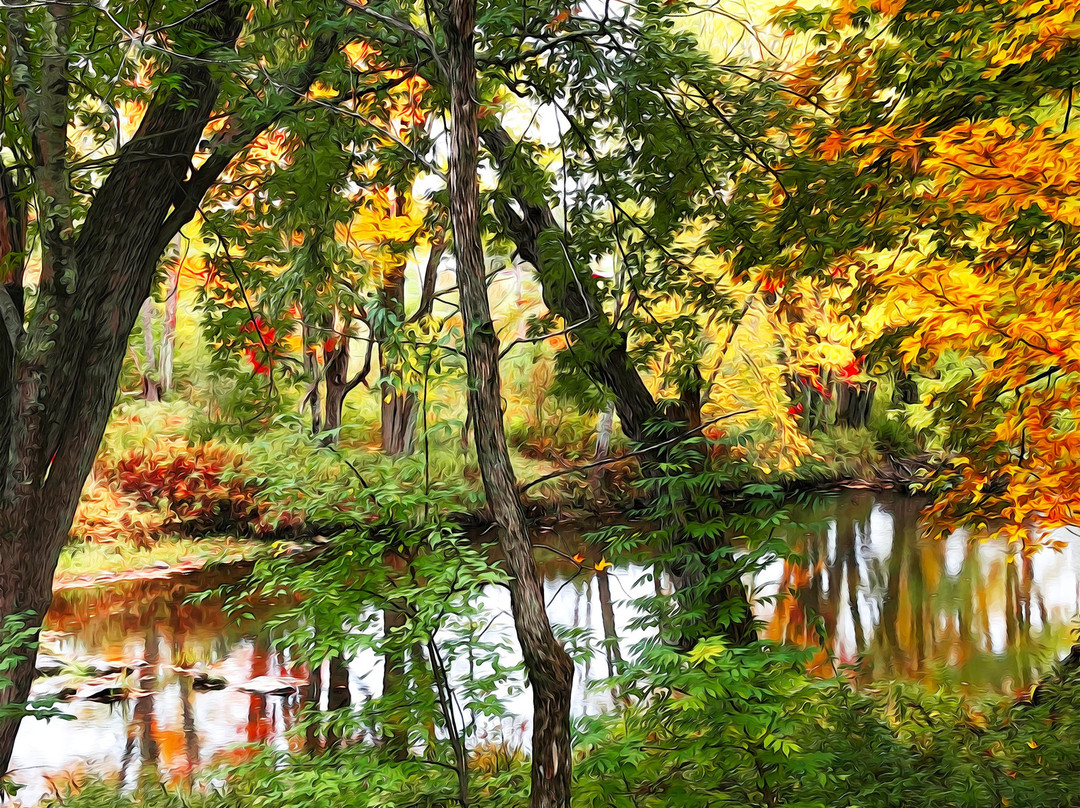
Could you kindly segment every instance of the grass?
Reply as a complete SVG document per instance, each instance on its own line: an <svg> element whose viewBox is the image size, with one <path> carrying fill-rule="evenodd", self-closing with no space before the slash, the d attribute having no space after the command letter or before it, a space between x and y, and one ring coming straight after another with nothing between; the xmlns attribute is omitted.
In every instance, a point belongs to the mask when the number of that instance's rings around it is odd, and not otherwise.
<svg viewBox="0 0 1080 808"><path fill-rule="evenodd" d="M103 544L88 542L69 545L62 552L55 575L55 584L60 587L87 584L98 581L140 576L154 571L167 572L161 565L168 565L169 570L189 570L214 562L233 562L253 557L263 545L254 541L225 537L208 537L197 539L179 538L160 541L148 548L141 548L126 542Z"/></svg>

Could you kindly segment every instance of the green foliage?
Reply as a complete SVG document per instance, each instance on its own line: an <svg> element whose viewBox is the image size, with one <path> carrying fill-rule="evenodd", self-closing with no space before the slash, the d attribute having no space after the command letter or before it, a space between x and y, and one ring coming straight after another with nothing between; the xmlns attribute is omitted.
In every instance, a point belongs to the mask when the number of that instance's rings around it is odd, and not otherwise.
<svg viewBox="0 0 1080 808"><path fill-rule="evenodd" d="M21 661L36 654L39 626L37 618L24 614L12 614L4 617L0 632L0 692L15 686L14 676ZM6 702L0 705L0 725L18 721L27 716L45 719L58 718L65 721L74 718L56 707L60 699L53 697L39 697L27 702ZM17 793L19 785L6 775L0 778L0 796L7 797Z"/></svg>
<svg viewBox="0 0 1080 808"><path fill-rule="evenodd" d="M1016 805L1063 808L1071 804L1080 755L1072 739L1080 721L1080 676L1075 669L1064 671L1044 690L1038 705L1000 701L972 704L959 697L927 691L916 685L884 685L856 693L845 682L813 679L803 671L808 654L785 647L731 648L713 639L700 642L688 656L660 648L643 660L642 669L622 683L635 704L624 712L589 721L579 737L578 796L586 806L753 805L811 808L895 808L935 805L973 806Z"/></svg>
<svg viewBox="0 0 1080 808"><path fill-rule="evenodd" d="M822 680L806 675L807 652L777 645L733 648L716 638L705 638L689 654L656 646L616 680L624 705L610 714L580 720L576 732L575 804L587 808L701 808L722 805L780 808L921 808L925 806L1065 808L1074 805L1080 753L1074 738L1080 729L1080 671L1062 667L1038 690L1037 704L999 699L977 703L915 685L881 685L857 692L842 680ZM238 808L242 806L304 807L326 801L359 806L457 806L452 771L423 761L393 762L378 748L362 744L311 756L267 752L225 774L218 788L173 792L154 787L123 796L115 787L91 784L61 802L70 808L115 808L139 805L148 808ZM479 808L512 808L524 804L525 761L509 753L494 761L490 749L474 750L473 804Z"/></svg>

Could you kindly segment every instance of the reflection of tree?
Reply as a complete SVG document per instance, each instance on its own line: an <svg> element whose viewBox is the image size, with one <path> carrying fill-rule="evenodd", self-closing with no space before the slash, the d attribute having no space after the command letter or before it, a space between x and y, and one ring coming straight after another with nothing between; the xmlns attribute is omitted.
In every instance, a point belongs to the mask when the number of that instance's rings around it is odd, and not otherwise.
<svg viewBox="0 0 1080 808"><path fill-rule="evenodd" d="M193 677L188 676L180 676L180 697L182 712L183 729L185 741L186 770L189 774L198 767L200 757L199 752L198 735L195 722Z"/></svg>
<svg viewBox="0 0 1080 808"><path fill-rule="evenodd" d="M248 741L252 743L268 740L271 729L267 714L267 698L263 693L251 692L249 696L249 703L247 724L246 728ZM250 680L270 674L269 661L269 649L267 639L264 632L260 632L255 636L252 648L249 675Z"/></svg>
<svg viewBox="0 0 1080 808"><path fill-rule="evenodd" d="M805 508L793 510L787 531L794 555L784 560L777 604L765 635L772 639L822 647L826 654L819 667L823 671L831 671L833 659L845 664L854 662L866 646L866 633L859 604L862 575L859 560L858 539L868 531L867 524L874 500L866 494L846 494L839 497L823 498ZM853 647L849 649L840 645L840 627L846 618L853 626ZM835 540L830 553L830 537Z"/></svg>
<svg viewBox="0 0 1080 808"><path fill-rule="evenodd" d="M875 657L878 664L875 676L917 676L926 674L930 660L939 660L947 642L953 607L942 587L946 585L945 564L946 543L940 540L925 540L921 537L920 516L924 501L907 497L896 497L886 501L884 510L892 517L891 548L886 566L887 574L884 598L881 605L881 621L877 631ZM957 626L966 621L957 614Z"/></svg>
<svg viewBox="0 0 1080 808"><path fill-rule="evenodd" d="M859 530L855 518L837 519L837 560L842 559L845 574L847 594L847 606L852 621L856 656L861 654L865 646L865 639L861 611L859 607L859 595L861 587L861 579L858 561L857 542Z"/></svg>
<svg viewBox="0 0 1080 808"><path fill-rule="evenodd" d="M604 636L604 648L608 666L609 675L614 675L617 667L623 660L619 644L611 594L609 574L606 569L596 571L595 576L600 607Z"/></svg>
<svg viewBox="0 0 1080 808"><path fill-rule="evenodd" d="M344 658L340 655L335 655L330 658L328 666L329 674L327 680L327 709L332 713L347 709L351 702L350 696L348 667ZM332 747L338 745L343 739L333 724L327 733L327 746Z"/></svg>
<svg viewBox="0 0 1080 808"><path fill-rule="evenodd" d="M139 754L140 769L147 770L156 767L160 752L157 742L154 716L155 694L160 678L159 641L158 624L154 621L147 621L144 626L144 658L147 664L145 670L149 676L148 686L144 695L137 699L133 709L132 724L139 738L140 756Z"/></svg>
<svg viewBox="0 0 1080 808"><path fill-rule="evenodd" d="M318 723L314 718L315 714L321 710L321 705L323 686L322 665L311 665L308 672L308 683L304 699L304 703L310 713L308 717L309 721L306 727L306 748L311 751L317 751L321 746L321 740Z"/></svg>

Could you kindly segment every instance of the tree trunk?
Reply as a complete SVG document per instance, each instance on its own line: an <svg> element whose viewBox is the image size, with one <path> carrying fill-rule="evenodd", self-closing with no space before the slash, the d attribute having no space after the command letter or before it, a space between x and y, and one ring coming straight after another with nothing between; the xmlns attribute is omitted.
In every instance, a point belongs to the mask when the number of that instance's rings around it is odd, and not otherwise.
<svg viewBox="0 0 1080 808"><path fill-rule="evenodd" d="M146 297L140 312L142 322L144 349L144 366L142 370L142 396L146 401L157 402L161 397L161 388L155 352L153 325L154 302L152 297Z"/></svg>
<svg viewBox="0 0 1080 808"><path fill-rule="evenodd" d="M403 392L390 382L384 382L381 386L382 397L381 414L381 439L383 452L391 457L412 453L415 443L416 422L418 403L416 395L408 391Z"/></svg>
<svg viewBox="0 0 1080 808"><path fill-rule="evenodd" d="M175 340L178 308L179 286L182 266L179 259L174 267L170 270L166 278L167 290L159 354L160 376L160 384L162 393L170 393L173 387L173 373L175 349Z"/></svg>
<svg viewBox="0 0 1080 808"><path fill-rule="evenodd" d="M659 417L658 407L627 351L626 337L611 322L603 308L596 282L586 268L576 267L566 260L565 253L554 240L550 249L545 249L545 239L559 239L559 230L553 213L547 205L536 203L534 190L511 180L510 185L520 213L503 203L495 211L514 240L521 257L533 265L540 281L545 306L563 319L567 327L576 326L568 339L581 344L589 360L583 361L582 369L594 381L612 391L623 430L632 440L644 444L659 441L659 437L649 432L648 425ZM505 129L497 126L483 132L484 144L502 174L509 179L514 176L512 158L519 153ZM529 165L528 170L537 171L537 166Z"/></svg>
<svg viewBox="0 0 1080 808"><path fill-rule="evenodd" d="M449 0L444 21L451 101L450 154L450 204L469 383L469 409L472 417L475 445L488 502L498 526L500 543L510 579L512 613L533 697L531 808L568 808L570 801L572 765L570 731L570 701L574 670L570 657L554 635L545 606L543 586L533 555L527 525L506 443L500 385L499 346L491 317L479 220L480 210L478 171L478 92L475 53L476 0Z"/></svg>
<svg viewBox="0 0 1080 808"><path fill-rule="evenodd" d="M894 403L905 404L914 404L919 402L919 392L917 383L907 370L901 369L897 369L895 376L895 383L893 397Z"/></svg>
<svg viewBox="0 0 1080 808"><path fill-rule="evenodd" d="M324 430L328 433L323 440L323 444L327 446L336 445L339 441L344 401L349 391L348 371L350 354L348 337L340 336L334 338L333 349L324 350L325 406Z"/></svg>
<svg viewBox="0 0 1080 808"><path fill-rule="evenodd" d="M613 404L609 404L601 414L598 422L596 435L594 460L599 461L609 458L615 408ZM590 480L596 492L595 496L599 500L604 499L604 482L607 475L607 467L600 465L590 471Z"/></svg>
<svg viewBox="0 0 1080 808"><path fill-rule="evenodd" d="M835 401L835 413L834 424L856 428L863 427L868 423L872 409L877 386L874 380L863 383L839 380L833 387L833 393Z"/></svg>
<svg viewBox="0 0 1080 808"><path fill-rule="evenodd" d="M623 660L620 648L610 587L609 575L606 569L597 569L595 577L597 582L604 635L604 645L608 666L609 676L613 676L618 672Z"/></svg>

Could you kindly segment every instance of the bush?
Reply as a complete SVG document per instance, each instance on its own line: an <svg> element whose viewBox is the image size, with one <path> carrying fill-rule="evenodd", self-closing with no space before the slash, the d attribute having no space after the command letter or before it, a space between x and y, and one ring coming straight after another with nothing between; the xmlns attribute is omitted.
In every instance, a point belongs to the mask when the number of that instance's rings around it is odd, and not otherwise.
<svg viewBox="0 0 1080 808"><path fill-rule="evenodd" d="M72 531L74 535L85 540L107 542L126 539L142 547L163 535L197 536L217 532L251 535L268 533L269 526L263 516L264 507L257 498L258 488L248 477L239 453L212 443L190 444L181 439L164 438L152 446L139 446L125 450L117 457L106 455L98 459L80 505Z"/></svg>
<svg viewBox="0 0 1080 808"><path fill-rule="evenodd" d="M725 805L770 808L988 808L1072 808L1080 780L1080 675L1064 670L1042 689L1035 705L1002 699L978 704L913 684L883 685L856 693L842 680L818 680L805 673L806 652L782 646L730 649L716 640L706 640L688 655L658 646L644 656L635 674L621 679L622 695L630 705L610 714L580 720L577 732L574 793L575 808L712 808ZM458 805L452 772L417 759L397 763L376 746L359 744L313 756L284 757L273 749L228 772L223 791L165 792L159 785L124 796L117 787L93 784L61 801L70 808L150 808L267 806L293 808L321 805L449 808ZM514 808L527 804L528 760L510 750L502 754L483 745L471 754L471 804L477 808Z"/></svg>
<svg viewBox="0 0 1080 808"><path fill-rule="evenodd" d="M806 675L807 652L781 646L727 649L718 640L705 640L688 655L657 647L647 654L644 681L624 680L624 692L635 704L621 713L586 720L577 745L583 756L577 768L577 806L615 808L699 807L727 805L797 808L922 808L934 806L1065 808L1076 804L1076 788L1080 783L1080 673L1062 669L1042 690L1036 704L999 699L979 703L914 684L886 684L856 693L842 680L819 680Z"/></svg>

